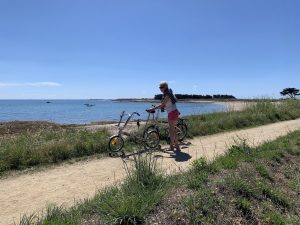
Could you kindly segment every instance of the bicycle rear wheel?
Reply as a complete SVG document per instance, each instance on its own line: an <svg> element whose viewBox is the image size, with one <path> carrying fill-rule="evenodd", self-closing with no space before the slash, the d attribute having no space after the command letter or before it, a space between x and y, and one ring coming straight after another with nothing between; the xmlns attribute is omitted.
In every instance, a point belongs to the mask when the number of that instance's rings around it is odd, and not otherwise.
<svg viewBox="0 0 300 225"><path fill-rule="evenodd" d="M184 124L177 124L176 126L176 130L179 142L180 141L182 141L186 138L187 134L187 126Z"/></svg>
<svg viewBox="0 0 300 225"><path fill-rule="evenodd" d="M144 138L145 138L145 146L146 150L150 149L154 149L158 148L160 142L159 133L155 130L151 130L147 132Z"/></svg>
<svg viewBox="0 0 300 225"><path fill-rule="evenodd" d="M122 149L124 145L124 141L123 138L118 135L114 135L116 136L112 136L109 141L109 150L112 152L118 152L122 150L120 149Z"/></svg>

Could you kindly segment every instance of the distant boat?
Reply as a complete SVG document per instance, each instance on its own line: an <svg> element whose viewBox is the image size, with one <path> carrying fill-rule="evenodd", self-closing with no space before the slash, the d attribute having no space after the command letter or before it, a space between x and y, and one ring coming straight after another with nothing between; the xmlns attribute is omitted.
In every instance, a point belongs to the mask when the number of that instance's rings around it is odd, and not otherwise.
<svg viewBox="0 0 300 225"><path fill-rule="evenodd" d="M87 103L83 105L86 105L84 106L91 107L96 106L93 104L89 104Z"/></svg>
<svg viewBox="0 0 300 225"><path fill-rule="evenodd" d="M46 103L48 104L53 102L47 101Z"/></svg>

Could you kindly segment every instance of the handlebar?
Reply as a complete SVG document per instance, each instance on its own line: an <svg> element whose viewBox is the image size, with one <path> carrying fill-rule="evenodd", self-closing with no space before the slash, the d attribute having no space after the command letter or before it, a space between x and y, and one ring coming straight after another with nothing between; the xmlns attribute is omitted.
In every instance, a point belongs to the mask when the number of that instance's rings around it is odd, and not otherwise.
<svg viewBox="0 0 300 225"><path fill-rule="evenodd" d="M146 112L150 113L154 113L158 110L157 109L151 110L147 109ZM164 112L166 110L163 108L161 108L161 112ZM157 106L158 105L153 105L152 103L152 106L153 108Z"/></svg>
<svg viewBox="0 0 300 225"><path fill-rule="evenodd" d="M141 115L137 112L132 112L134 113L128 114L125 115L131 116L135 114L138 116L139 116ZM124 112L123 110L120 116L122 118L123 118L125 114L125 110Z"/></svg>
<svg viewBox="0 0 300 225"><path fill-rule="evenodd" d="M134 114L137 114L135 115L139 116L141 115L137 112L133 112L132 114L128 114L129 117L128 118L126 121L124 126L126 126ZM120 114L120 119L117 126L119 127L125 114L125 111L122 111L121 116Z"/></svg>
<svg viewBox="0 0 300 225"><path fill-rule="evenodd" d="M137 114L135 115L139 116L141 115L137 112L133 112L132 115Z"/></svg>
<svg viewBox="0 0 300 225"><path fill-rule="evenodd" d="M157 110L152 110L146 109L146 112L149 113L155 113L156 111Z"/></svg>
<svg viewBox="0 0 300 225"><path fill-rule="evenodd" d="M124 112L123 110L120 116L120 119L117 126L120 126L122 120L125 114L125 110Z"/></svg>

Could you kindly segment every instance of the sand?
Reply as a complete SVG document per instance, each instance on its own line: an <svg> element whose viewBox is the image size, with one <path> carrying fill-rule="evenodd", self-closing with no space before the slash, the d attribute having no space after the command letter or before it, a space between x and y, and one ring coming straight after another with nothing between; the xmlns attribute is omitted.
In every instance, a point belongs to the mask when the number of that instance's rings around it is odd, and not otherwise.
<svg viewBox="0 0 300 225"><path fill-rule="evenodd" d="M70 164L65 164L42 171L38 171L0 179L0 225L8 224L19 221L21 215L26 214L30 214L36 212L40 212L46 208L48 204L55 204L67 206L72 206L76 201L93 196L98 191L123 179L126 175L124 168L124 163L130 165L132 157L124 160L120 158L104 158ZM282 122L269 125L237 131L222 133L204 137L200 137L189 140L182 147L182 152L177 154L172 154L172 152L157 152L156 155L160 167L167 173L174 173L180 171L184 171L189 168L192 161L200 157L205 157L209 160L213 160L216 156L224 153L238 139L246 139L251 146L257 146L267 141L271 141L292 131L300 129L300 119Z"/></svg>

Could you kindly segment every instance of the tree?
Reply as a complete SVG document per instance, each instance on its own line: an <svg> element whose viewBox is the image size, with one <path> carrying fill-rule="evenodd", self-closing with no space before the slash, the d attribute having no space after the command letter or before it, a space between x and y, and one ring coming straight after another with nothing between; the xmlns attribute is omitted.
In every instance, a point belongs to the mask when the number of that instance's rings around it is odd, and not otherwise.
<svg viewBox="0 0 300 225"><path fill-rule="evenodd" d="M300 89L292 88L286 88L281 92L279 93L283 96L284 96L288 95L289 97L294 99L297 95L300 95L299 90Z"/></svg>

